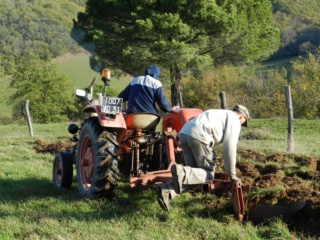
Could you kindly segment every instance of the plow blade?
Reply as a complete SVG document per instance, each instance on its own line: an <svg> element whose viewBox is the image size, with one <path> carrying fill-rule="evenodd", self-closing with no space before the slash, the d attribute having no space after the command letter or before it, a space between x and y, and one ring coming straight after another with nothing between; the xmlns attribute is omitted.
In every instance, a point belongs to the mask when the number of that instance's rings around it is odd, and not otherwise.
<svg viewBox="0 0 320 240"><path fill-rule="evenodd" d="M250 221L254 224L260 224L276 218L280 218L285 221L291 216L293 215L302 209L306 206L306 201L302 199L294 203L287 205L260 205L251 207L248 213L248 221Z"/></svg>
<svg viewBox="0 0 320 240"><path fill-rule="evenodd" d="M202 191L217 195L225 195L229 196L233 204L235 217L240 221L242 221L244 216L244 206L242 190L241 183L239 182L234 182L230 181L228 175L225 173L215 173L215 178L210 182L212 183L204 184L202 186Z"/></svg>

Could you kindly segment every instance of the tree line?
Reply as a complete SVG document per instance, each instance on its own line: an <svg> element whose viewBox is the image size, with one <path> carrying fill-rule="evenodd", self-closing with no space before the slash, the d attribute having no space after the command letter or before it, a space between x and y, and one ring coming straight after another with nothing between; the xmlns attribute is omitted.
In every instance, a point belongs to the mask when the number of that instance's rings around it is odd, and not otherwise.
<svg viewBox="0 0 320 240"><path fill-rule="evenodd" d="M43 0L32 1L26 0L3 0L0 4L0 76L11 74L15 71L15 67L19 58L28 54L37 56L44 60L48 60L54 57L60 56L68 52L75 52L79 50L78 45L73 41L81 39L81 34L72 31L73 19L77 19L77 13L85 11L86 0L55 0L57 1ZM272 16L274 25L280 29L281 33L280 46L268 59L280 59L286 57L299 55L315 49L320 43L319 31L320 25L320 18L318 14L320 7L317 0L293 1L295 0L272 0Z"/></svg>
<svg viewBox="0 0 320 240"><path fill-rule="evenodd" d="M194 1L163 1L160 6L157 1L98 1L88 0L84 9L84 0L50 2L46 0L39 1L41 5L25 0L7 0L5 4L0 6L0 19L9 28L1 28L0 32L6 33L0 41L0 45L5 47L0 49L0 73L5 74L14 74L10 86L17 91L11 98L15 106L14 116L23 116L19 106L26 97L35 99L34 105L30 102L31 113L35 111L34 118L36 122L59 121L75 117L79 114L77 104L71 96L72 91L65 76L61 76L49 62L52 57L61 55L65 52L76 51L78 47L74 40L82 44L94 42L96 47L91 60L102 66L112 66L136 75L151 61L159 63L163 71L162 77L169 79L168 83L171 91L171 102L175 104L175 93L179 91L183 93L184 102L187 107L198 107L205 109L218 106L218 91L226 91L229 104L238 103L246 104L257 118L281 116L285 115L283 87L286 83L294 86L293 93L298 100L294 102L298 117L315 117L319 114L317 101L305 101L307 91L312 90L317 82L315 78L318 52L317 48L318 42L306 37L300 45L290 45L297 53L307 53L307 58L300 58L292 64L292 70L283 69L265 72L255 70L255 65L272 58L291 56L289 43L298 42L296 37L307 30L318 31L319 23L315 18L309 18L302 14L292 15L301 5L291 0L259 1L246 1L239 3L232 1L217 2L208 0ZM313 7L303 9L305 14L317 7L316 1L308 0ZM55 81L63 86L65 99L61 100L62 96ZM78 15L71 31L72 17L77 11ZM41 89L37 89L37 84L47 86ZM309 64L313 64L314 69L310 70ZM52 75L47 75L44 70ZM313 99L317 96L314 92ZM54 107L51 102L56 102Z"/></svg>
<svg viewBox="0 0 320 240"><path fill-rule="evenodd" d="M237 67L230 65L224 65L205 72L197 79L190 75L183 77L181 90L184 107L205 109L214 108L220 108L219 92L224 91L226 95L228 108L240 103L245 105L249 108L253 118L287 117L285 102L285 85L290 85L295 118L303 118L314 119L320 117L320 97L318 93L318 87L320 83L320 48L313 53L309 52L307 56L298 58L292 62L292 69L289 74L285 68L274 71L261 71L257 68ZM33 60L19 66L18 70L11 82L10 86L16 90L9 100L14 106L13 118L19 121L24 118L23 106L26 99L30 100L30 110L34 123L46 123L64 121L83 118L82 108L87 102L74 97L72 87L67 78L58 71L56 65L40 60ZM106 93L110 96L117 96L119 93L110 87ZM103 92L103 85L95 85L94 93Z"/></svg>

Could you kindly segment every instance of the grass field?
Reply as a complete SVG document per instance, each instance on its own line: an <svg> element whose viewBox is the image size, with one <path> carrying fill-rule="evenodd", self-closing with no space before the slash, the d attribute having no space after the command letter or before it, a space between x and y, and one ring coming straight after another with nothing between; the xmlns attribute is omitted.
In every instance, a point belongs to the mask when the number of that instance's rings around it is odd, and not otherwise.
<svg viewBox="0 0 320 240"><path fill-rule="evenodd" d="M56 63L61 72L68 76L68 77L73 83L76 88L84 88L89 86L94 77L96 77L96 83L102 85L104 84L101 80L101 73L93 71L90 67L90 61L89 63L90 54L85 52L80 54L72 55L68 54L53 60L53 63ZM123 76L119 78L112 75L112 68L111 71L111 82L110 84L113 89L120 91L132 80L132 77L128 75L127 76Z"/></svg>
<svg viewBox="0 0 320 240"><path fill-rule="evenodd" d="M291 62L296 60L299 57L289 57L279 60L269 61L262 64L261 65L261 66L257 68L262 72L268 71L281 70L281 68L283 68L287 69L290 74L291 64Z"/></svg>
<svg viewBox="0 0 320 240"><path fill-rule="evenodd" d="M115 201L99 200L88 200L79 198L76 189L75 180L71 190L58 189L53 186L51 178L53 155L36 153L33 148L35 140L39 139L47 143L54 143L60 141L66 141L69 137L67 130L68 123L57 124L34 125L34 137L30 137L27 125L10 125L0 126L0 157L1 161L0 176L0 239L129 239L145 240L154 239L258 239L304 239L300 235L289 231L285 223L278 220L266 226L253 226L250 222L240 223L233 216L228 199L224 198L218 198L212 195L192 194L187 193L172 201L170 212L165 212L158 206L153 186L142 189L131 189L128 183L120 183L116 191L117 197ZM262 129L263 140L240 140L239 149L253 149L269 152L285 152L286 140L286 121L282 119L272 119L268 120L250 120L250 128L242 130L242 136L247 136L250 132ZM320 152L316 147L320 142L319 125L317 121L296 121L296 144L302 152L313 154L319 157ZM221 208L213 207L219 202Z"/></svg>
<svg viewBox="0 0 320 240"><path fill-rule="evenodd" d="M94 77L98 78L100 77L100 73L93 71L90 67L89 60L90 54L88 53L80 53L82 54L70 55L72 54L67 54L58 58L54 59L53 60L52 62L58 65L59 70L63 73L68 76L68 77L73 83L73 85L79 88L83 88L88 87Z"/></svg>
<svg viewBox="0 0 320 240"><path fill-rule="evenodd" d="M249 128L242 128L242 132L246 137L248 134L250 139L253 134L252 140L239 143L241 147L246 149L250 149L257 151L265 152L266 154L279 153L286 151L288 144L287 140L288 136L288 119L275 118L273 119L255 119L249 122ZM296 154L300 154L312 156L320 158L320 150L318 146L320 145L320 120L312 120L294 119L293 124L293 152ZM258 140L259 137L262 140Z"/></svg>

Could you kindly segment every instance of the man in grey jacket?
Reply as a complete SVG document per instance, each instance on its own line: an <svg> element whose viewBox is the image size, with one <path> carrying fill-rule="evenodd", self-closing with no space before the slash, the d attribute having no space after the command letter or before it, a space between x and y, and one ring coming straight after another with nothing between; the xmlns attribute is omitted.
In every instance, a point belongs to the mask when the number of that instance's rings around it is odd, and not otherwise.
<svg viewBox="0 0 320 240"><path fill-rule="evenodd" d="M241 125L246 127L250 117L247 108L241 105L236 105L232 110L212 109L205 111L185 124L179 133L178 137L184 156L185 166L178 164L172 166L171 170L173 177L172 181L160 184L156 188L159 204L164 210L169 211L169 201L178 195L187 191L195 185L209 183L214 178L215 166L215 157L213 147L222 143L224 164L226 171L232 181L241 181L236 175L236 161L237 145L241 129Z"/></svg>

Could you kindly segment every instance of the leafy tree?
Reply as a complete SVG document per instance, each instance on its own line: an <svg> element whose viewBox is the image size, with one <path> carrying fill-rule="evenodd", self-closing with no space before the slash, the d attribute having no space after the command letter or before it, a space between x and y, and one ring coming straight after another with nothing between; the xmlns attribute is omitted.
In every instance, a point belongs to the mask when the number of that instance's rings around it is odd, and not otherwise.
<svg viewBox="0 0 320 240"><path fill-rule="evenodd" d="M283 68L280 72L272 71L265 73L255 73L255 69L250 70L242 68L237 68L225 65L214 69L207 72L200 77L199 80L190 80L190 78L183 78L182 87L183 98L185 107L195 107L203 109L216 108L220 108L220 102L219 95L220 91L224 91L226 96L228 110L237 104L242 104L249 108L252 117L257 118L282 117L285 116L285 102L284 87L287 83L286 77L287 73Z"/></svg>
<svg viewBox="0 0 320 240"><path fill-rule="evenodd" d="M4 76L5 71L4 70L3 66L2 65L3 59L1 58L1 54L0 56L0 77Z"/></svg>
<svg viewBox="0 0 320 240"><path fill-rule="evenodd" d="M99 84L95 84L94 86L93 84L93 92L94 96L92 97L96 97L96 95L94 94L100 93L104 94L104 85ZM109 85L107 88L107 96L113 97L117 97L118 93L115 89L111 88L110 87ZM86 89L85 87L86 92L90 92L89 85Z"/></svg>
<svg viewBox="0 0 320 240"><path fill-rule="evenodd" d="M155 63L168 70L170 79L172 104L178 103L177 94L180 90L181 76L187 71L198 74L207 67L213 64L250 62L265 59L272 54L279 44L279 30L272 25L272 17L271 4L269 0L248 0L242 1L226 0L222 1L210 0L143 0L139 1L119 0L88 0L85 12L79 13L75 28L81 27L86 33L85 42L93 41L95 45L94 54L106 65L121 69L134 75L141 72L148 64Z"/></svg>
<svg viewBox="0 0 320 240"><path fill-rule="evenodd" d="M10 102L14 104L13 116L18 117L23 116L23 107L26 100L29 100L29 104L30 114L34 122L39 123L47 123L51 122L64 121L72 118L76 110L74 104L73 90L69 80L68 80L66 76L60 74L57 68L57 66L40 60L30 60L19 65L18 70L14 75L10 83L10 87L15 89L16 91L11 97Z"/></svg>
<svg viewBox="0 0 320 240"><path fill-rule="evenodd" d="M239 85L243 80L242 71L232 66L223 65L225 66L220 66L212 70L207 71L201 75L198 79L195 79L190 76L183 77L182 84L182 93L184 105L186 107L194 107L202 109L216 108L220 108L221 103L219 97L220 91L224 91L227 96L227 101L228 107L232 107L235 101L233 97L232 97L237 89L239 89Z"/></svg>
<svg viewBox="0 0 320 240"><path fill-rule="evenodd" d="M320 116L320 98L319 94L320 80L320 64L319 60L320 54L320 49L318 48L316 52L313 54L309 52L306 58L300 57L296 60L292 62L292 66L293 70L291 77L291 84L292 99L295 116L298 117L312 118Z"/></svg>
<svg viewBox="0 0 320 240"><path fill-rule="evenodd" d="M241 102L245 105L249 107L252 114L255 118L284 117L286 113L285 102L284 86L288 83L286 79L287 73L285 69L281 69L280 71L270 71L266 73L257 73L247 76L241 84L237 92L232 93L238 96L243 96L243 100L239 102Z"/></svg>

